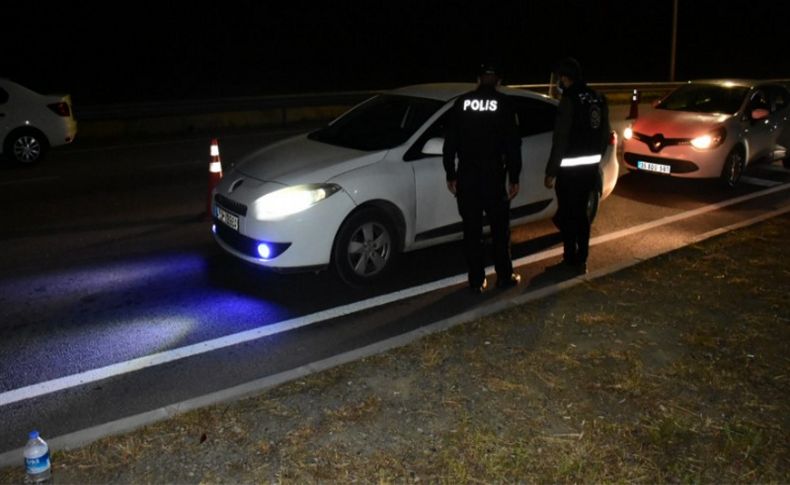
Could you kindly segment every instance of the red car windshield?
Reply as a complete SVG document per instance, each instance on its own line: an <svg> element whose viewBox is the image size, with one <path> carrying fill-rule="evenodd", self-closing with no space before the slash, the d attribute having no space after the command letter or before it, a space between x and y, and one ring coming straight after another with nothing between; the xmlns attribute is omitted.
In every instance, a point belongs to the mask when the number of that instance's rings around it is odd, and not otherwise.
<svg viewBox="0 0 790 485"><path fill-rule="evenodd" d="M657 109L705 113L711 113L734 114L739 110L750 88L742 86L726 86L709 84L688 84L681 87L671 93L656 106Z"/></svg>

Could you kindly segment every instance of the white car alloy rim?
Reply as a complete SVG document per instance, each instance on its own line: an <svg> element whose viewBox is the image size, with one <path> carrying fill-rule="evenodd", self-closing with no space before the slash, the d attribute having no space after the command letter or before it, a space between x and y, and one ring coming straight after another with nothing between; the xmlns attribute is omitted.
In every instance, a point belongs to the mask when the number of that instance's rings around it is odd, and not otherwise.
<svg viewBox="0 0 790 485"><path fill-rule="evenodd" d="M13 149L14 155L17 160L25 162L31 162L37 160L41 153L41 145L37 139L32 136L26 135L21 137L20 137L14 142Z"/></svg>
<svg viewBox="0 0 790 485"><path fill-rule="evenodd" d="M367 222L356 229L352 235L348 245L347 255L350 266L357 275L367 277L372 276L382 271L387 265L391 249L391 241L389 232L382 224L375 222Z"/></svg>

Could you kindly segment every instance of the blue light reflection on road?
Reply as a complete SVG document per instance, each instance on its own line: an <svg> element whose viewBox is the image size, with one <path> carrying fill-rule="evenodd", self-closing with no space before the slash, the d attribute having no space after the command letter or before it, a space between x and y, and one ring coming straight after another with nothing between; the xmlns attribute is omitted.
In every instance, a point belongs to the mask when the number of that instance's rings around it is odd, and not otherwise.
<svg viewBox="0 0 790 485"><path fill-rule="evenodd" d="M0 368L5 369L0 376L0 391L7 390L159 352L242 331L290 317L289 309L258 296L250 295L212 284L205 258L197 254L178 254L137 259L96 266L47 271L31 277L0 281Z"/></svg>

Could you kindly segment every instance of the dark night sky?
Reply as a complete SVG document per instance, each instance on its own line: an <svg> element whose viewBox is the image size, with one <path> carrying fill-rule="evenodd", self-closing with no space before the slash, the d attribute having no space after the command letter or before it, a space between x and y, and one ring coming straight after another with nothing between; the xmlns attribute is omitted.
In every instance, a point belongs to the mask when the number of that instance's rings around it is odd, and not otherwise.
<svg viewBox="0 0 790 485"><path fill-rule="evenodd" d="M13 2L11 7L4 6L0 74L42 92L70 92L78 104L386 88L418 82L471 80L475 65L485 58L495 59L505 70L506 83L546 83L552 63L568 54L581 60L589 81L668 81L670 50L672 0L636 1L581 1L555 0L507 2L407 1L260 2L210 2L197 8L164 0L157 2L76 4L40 2ZM680 0L677 71L678 80L706 77L790 77L790 8L784 0ZM14 17L36 20L9 23Z"/></svg>

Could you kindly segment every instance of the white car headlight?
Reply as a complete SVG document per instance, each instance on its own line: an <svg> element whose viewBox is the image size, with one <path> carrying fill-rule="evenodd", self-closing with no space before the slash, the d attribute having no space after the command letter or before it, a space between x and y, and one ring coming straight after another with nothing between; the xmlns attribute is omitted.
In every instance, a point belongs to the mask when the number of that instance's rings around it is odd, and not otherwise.
<svg viewBox="0 0 790 485"><path fill-rule="evenodd" d="M706 134L692 139L690 142L692 146L698 149L708 149L717 147L724 142L726 131L722 128L718 129Z"/></svg>
<svg viewBox="0 0 790 485"><path fill-rule="evenodd" d="M253 210L254 218L260 221L277 220L305 210L325 199L341 189L337 184L306 184L284 188L268 194L254 201Z"/></svg>
<svg viewBox="0 0 790 485"><path fill-rule="evenodd" d="M623 135L624 139L629 140L633 137L633 131L631 127L629 126L624 129Z"/></svg>

